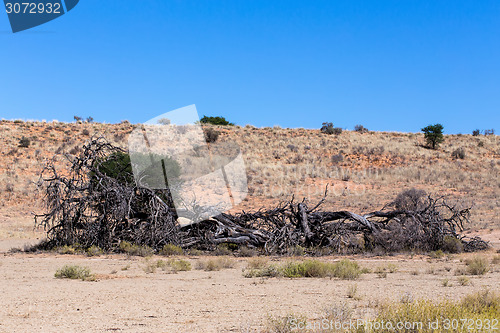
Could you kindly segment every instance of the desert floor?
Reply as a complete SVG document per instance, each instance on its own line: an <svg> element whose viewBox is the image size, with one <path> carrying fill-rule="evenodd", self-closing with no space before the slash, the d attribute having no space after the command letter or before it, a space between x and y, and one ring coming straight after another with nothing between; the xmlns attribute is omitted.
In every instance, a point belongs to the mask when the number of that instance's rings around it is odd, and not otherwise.
<svg viewBox="0 0 500 333"><path fill-rule="evenodd" d="M424 298L436 300L455 299L484 288L500 292L500 264L492 265L490 272L482 276L469 276L472 285L461 286L453 271L464 266L463 260L475 254L450 255L434 260L427 255L406 255L375 257L359 255L347 257L374 271L389 264L394 264L398 270L384 278L374 273L364 274L356 281L322 278L245 278L242 273L250 258L234 258L236 264L233 268L216 271L196 270L196 262L208 258L192 256L183 257L191 262L194 270L170 274L158 269L155 273L145 273L147 263L164 257L145 258L122 255L104 255L97 257L73 255L14 253L7 251L30 241L10 238L0 241L0 290L3 305L0 309L0 332L88 332L256 332L261 331L270 316L281 316L293 313L303 315L312 321L320 319L325 310L346 305L354 310L355 318L369 318L376 304L386 301L399 300L403 297ZM56 270L67 264L73 264L89 267L98 277L96 282L54 278ZM491 259L500 247L500 232L482 236L492 241L495 248L480 254ZM357 286L359 299L347 298L347 291L353 285ZM319 260L334 261L342 257L323 257ZM270 261L285 261L291 258L269 258ZM448 279L451 286L443 287L444 279Z"/></svg>

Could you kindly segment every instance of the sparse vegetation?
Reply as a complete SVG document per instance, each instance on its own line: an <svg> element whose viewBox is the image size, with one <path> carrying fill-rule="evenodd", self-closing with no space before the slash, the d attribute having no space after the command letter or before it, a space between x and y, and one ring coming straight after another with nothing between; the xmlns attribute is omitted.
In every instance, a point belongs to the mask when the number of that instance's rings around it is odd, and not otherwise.
<svg viewBox="0 0 500 333"><path fill-rule="evenodd" d="M160 252L161 255L169 256L178 255L182 255L184 252L181 247L173 244L165 244Z"/></svg>
<svg viewBox="0 0 500 333"><path fill-rule="evenodd" d="M151 273L155 273L158 268L169 273L176 273L182 271L191 271L191 264L189 261L182 259L170 259L167 261L160 259L159 260L153 261L146 260L146 266L144 266L144 271L149 274Z"/></svg>
<svg viewBox="0 0 500 333"><path fill-rule="evenodd" d="M143 245L137 245L126 241L122 241L119 246L120 251L132 256L138 256L145 257L152 256L154 253L153 249L147 246Z"/></svg>
<svg viewBox="0 0 500 333"><path fill-rule="evenodd" d="M449 279L447 278L446 278L442 280L442 286L445 287L452 287L452 284L451 284Z"/></svg>
<svg viewBox="0 0 500 333"><path fill-rule="evenodd" d="M463 286L467 286L471 284L470 279L468 277L464 276L459 276L457 280L460 285Z"/></svg>
<svg viewBox="0 0 500 333"><path fill-rule="evenodd" d="M476 256L471 259L467 259L466 262L467 267L466 270L468 274L473 275L482 275L486 274L489 270L489 263L487 258L479 256Z"/></svg>
<svg viewBox="0 0 500 333"><path fill-rule="evenodd" d="M322 261L308 259L303 261L289 261L280 265L273 264L258 268L254 268L250 267L244 274L245 277L284 277L289 278L312 277L320 278L327 277L334 277L346 280L353 280L358 278L362 273L366 272L355 262L345 259L335 263L321 262Z"/></svg>
<svg viewBox="0 0 500 333"><path fill-rule="evenodd" d="M218 271L222 269L226 269L233 268L235 265L235 260L229 257L223 256L224 257L213 258L205 260L200 260L197 262L196 269L208 271Z"/></svg>
<svg viewBox="0 0 500 333"><path fill-rule="evenodd" d="M379 266L375 271L376 274L383 275L383 273L394 273L398 271L398 266L394 264L390 263L383 266ZM381 277L386 277L386 275L385 275Z"/></svg>
<svg viewBox="0 0 500 333"><path fill-rule="evenodd" d="M258 255L258 251L256 249L250 248L246 246L243 246L239 248L239 256L244 257L253 257L257 255Z"/></svg>
<svg viewBox="0 0 500 333"><path fill-rule="evenodd" d="M445 255L443 251L441 250L435 250L437 251L433 251L429 253L429 257L435 259L440 259L444 257Z"/></svg>
<svg viewBox="0 0 500 333"><path fill-rule="evenodd" d="M493 129L485 129L484 131L484 135L486 136L490 135L494 135L495 134L495 130Z"/></svg>
<svg viewBox="0 0 500 333"><path fill-rule="evenodd" d="M86 250L86 254L89 256L98 256L102 254L103 254L102 248L101 250L98 246L93 245Z"/></svg>
<svg viewBox="0 0 500 333"><path fill-rule="evenodd" d="M360 300L361 298L358 294L358 288L356 284L353 284L348 287L347 293L347 297L356 300Z"/></svg>
<svg viewBox="0 0 500 333"><path fill-rule="evenodd" d="M63 278L72 279L80 279L83 281L93 280L95 278L94 277L91 273L90 269L87 267L83 267L75 265L66 265L61 268L57 270L54 276L61 279Z"/></svg>
<svg viewBox="0 0 500 333"><path fill-rule="evenodd" d="M365 321L358 322L352 327L335 327L334 323L345 323L353 320L353 311L344 304L326 310L323 316L314 321L308 321L306 316L298 314L291 314L286 316L269 318L264 333L291 333L299 330L312 333L329 332L346 332L355 333L364 332L368 333L377 332L389 333L394 332L411 333L415 332L424 333L452 331L458 333L488 331L485 327L489 322L490 329L493 322L500 317L500 296L488 290L476 293L471 294L458 301L448 301L436 302L424 299L416 300L411 296L403 296L400 302L389 302L380 304L377 308L375 318ZM449 325L449 329L444 329L444 318ZM324 318L330 325L322 326ZM398 323L402 323L402 327L398 327ZM463 322L465 317L467 321Z"/></svg>
<svg viewBox="0 0 500 333"><path fill-rule="evenodd" d="M247 262L247 270L260 269L262 269L268 265L269 260L265 257L257 257L255 258L249 259Z"/></svg>
<svg viewBox="0 0 500 333"><path fill-rule="evenodd" d="M429 300L419 300L411 302L398 304L388 303L381 306L374 322L390 322L395 324L401 321L411 323L422 323L422 327L413 326L406 328L399 329L398 332L436 332L436 329L429 328L428 323L435 322L445 318L451 322L455 321L459 324L461 319L466 318L473 324L474 329L476 329L475 322L479 320L484 323L488 320L498 319L500 315L500 297L492 292L487 291L466 296L462 301L455 302L445 301L437 303ZM455 332L470 332L467 325L458 325L452 329ZM392 330L385 329L376 332L389 332ZM480 331L483 327L476 327Z"/></svg>

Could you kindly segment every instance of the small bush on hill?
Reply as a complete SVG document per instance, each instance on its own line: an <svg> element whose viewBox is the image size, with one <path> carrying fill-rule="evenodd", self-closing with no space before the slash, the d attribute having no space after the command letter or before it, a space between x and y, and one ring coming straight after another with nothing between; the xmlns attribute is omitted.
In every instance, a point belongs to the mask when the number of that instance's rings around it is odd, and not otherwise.
<svg viewBox="0 0 500 333"><path fill-rule="evenodd" d="M494 135L495 134L495 130L493 129L486 129L488 130L484 130L484 135L486 136L490 135Z"/></svg>
<svg viewBox="0 0 500 333"><path fill-rule="evenodd" d="M362 125L358 125L360 124L356 125L354 129L356 132L363 133L367 133L368 131L369 130Z"/></svg>
<svg viewBox="0 0 500 333"><path fill-rule="evenodd" d="M223 117L217 116L213 117L203 116L200 120L201 123L204 124L220 125L227 126L231 126L235 124L229 122Z"/></svg>
<svg viewBox="0 0 500 333"><path fill-rule="evenodd" d="M22 148L28 148L30 146L30 142L29 138L27 138L23 136L19 141L19 145L18 146Z"/></svg>
<svg viewBox="0 0 500 333"><path fill-rule="evenodd" d="M464 159L465 157L465 150L462 148L456 148L452 153L452 158L457 159Z"/></svg>
<svg viewBox="0 0 500 333"><path fill-rule="evenodd" d="M211 128L205 128L204 131L205 141L208 143L212 143L217 141L220 134L221 133Z"/></svg>
<svg viewBox="0 0 500 333"><path fill-rule="evenodd" d="M333 134L338 135L342 133L342 128L334 127L332 123L328 122L325 122L321 125L323 125L320 130L322 133L330 135Z"/></svg>
<svg viewBox="0 0 500 333"><path fill-rule="evenodd" d="M162 118L157 121L159 123L157 124L165 125L169 125L171 124L171 120L167 118Z"/></svg>

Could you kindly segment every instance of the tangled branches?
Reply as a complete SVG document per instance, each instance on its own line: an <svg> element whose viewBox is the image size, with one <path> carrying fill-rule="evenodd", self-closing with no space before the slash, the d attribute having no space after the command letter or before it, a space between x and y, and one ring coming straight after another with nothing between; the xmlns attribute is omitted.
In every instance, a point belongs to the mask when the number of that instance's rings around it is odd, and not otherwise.
<svg viewBox="0 0 500 333"><path fill-rule="evenodd" d="M51 162L42 171L41 181L47 213L35 216L36 223L47 230L48 246L70 245L77 243L86 248L94 245L107 250L115 248L121 240L158 248L168 243L178 244L178 226L168 190L154 190L136 186L133 180L129 157L119 148L113 146L101 138L93 138L85 145L80 155L74 159L67 175L59 174Z"/></svg>
<svg viewBox="0 0 500 333"><path fill-rule="evenodd" d="M355 252L381 249L389 252L416 249L427 251L442 249L473 251L488 248L487 243L478 238L468 240L459 235L470 216L470 208L458 208L447 203L445 197L434 198L414 190L404 192L392 203L381 210L361 215L346 211L324 212L318 210L325 199L309 210L306 201L295 203L293 199L273 209L235 215L220 215L196 225L187 225L181 229L185 237L182 244L186 247L195 245L210 249L213 244L226 243L244 244L251 247L261 247L268 253L285 254L291 247L318 248L326 249L330 252ZM455 249L450 249L450 243L455 244Z"/></svg>

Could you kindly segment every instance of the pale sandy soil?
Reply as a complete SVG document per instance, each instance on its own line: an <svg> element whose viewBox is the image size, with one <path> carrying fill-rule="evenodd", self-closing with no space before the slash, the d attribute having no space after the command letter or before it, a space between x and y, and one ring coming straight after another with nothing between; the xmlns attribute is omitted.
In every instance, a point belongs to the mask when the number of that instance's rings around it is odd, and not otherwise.
<svg viewBox="0 0 500 333"><path fill-rule="evenodd" d="M410 294L415 298L427 298L437 300L458 299L466 294L486 288L500 292L500 265L496 264L488 274L478 277L470 277L472 286L460 286L454 273L455 269L466 265L460 260L472 255L463 254L443 259L431 259L427 256L416 256L404 255L385 258L356 256L350 258L373 270L391 263L397 265L398 271L381 278L374 273L364 274L356 282L325 278L302 278L298 279L272 278L268 279L243 277L242 271L247 265L247 258L234 258L238 262L234 268L213 272L198 270L169 274L161 270L149 274L145 273L146 259L137 257L130 258L120 255L89 257L74 255L1 253L0 258L0 292L2 299L0 310L0 332L105 332L109 331L128 332L259 332L269 316L279 316L293 313L306 315L309 320L318 320L326 308L346 303L355 310L355 316L359 318L370 316L375 305L386 300L399 300L404 294ZM53 274L65 264L74 264L88 267L100 278L95 282L61 279L56 279ZM357 285L360 301L347 298L347 290L353 283ZM195 267L197 261L205 258L185 257ZM444 288L441 282L448 278L453 286ZM491 258L496 255L495 249L482 254ZM340 259L337 257L326 257L319 260L331 261ZM4 241L4 247L10 244ZM129 265L128 270L121 270Z"/></svg>

